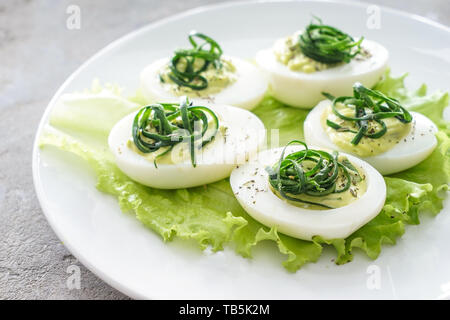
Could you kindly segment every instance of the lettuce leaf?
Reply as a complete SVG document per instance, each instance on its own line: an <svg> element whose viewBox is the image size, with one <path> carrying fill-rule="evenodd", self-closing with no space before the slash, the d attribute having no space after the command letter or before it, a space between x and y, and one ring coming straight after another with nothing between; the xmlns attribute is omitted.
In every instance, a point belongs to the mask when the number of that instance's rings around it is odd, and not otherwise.
<svg viewBox="0 0 450 320"><path fill-rule="evenodd" d="M263 100L252 112L256 114L263 122L267 130L268 142L269 149L271 146L275 148L286 144L293 139L303 139L304 136L303 131L303 124L309 111L302 109L289 107L274 99L267 95ZM279 136L279 141L272 141L272 137L276 137Z"/></svg>
<svg viewBox="0 0 450 320"><path fill-rule="evenodd" d="M429 184L418 184L405 180L394 178L385 178L387 189L387 197L385 205L383 209L375 218L344 240L340 239L336 239L329 241L317 237L314 241L333 245L337 251L338 255L335 262L338 264L343 264L353 260L353 248L361 248L367 255L370 259L375 259L380 255L382 244L395 244L397 238L403 235L405 231L405 223L410 224L419 224L418 214L422 208L421 203L426 200L433 187Z"/></svg>
<svg viewBox="0 0 450 320"><path fill-rule="evenodd" d="M411 90L405 87L404 83L407 73L399 77L392 77L388 69L383 78L377 84L375 88L394 98L398 99L405 107L412 111L416 111L425 115L433 121L438 127L442 131L449 135L450 133L450 123L443 118L443 112L449 103L449 96L448 92L437 91L430 94L427 93L427 87L424 83L416 90Z"/></svg>
<svg viewBox="0 0 450 320"><path fill-rule="evenodd" d="M443 115L444 109L449 105L449 94L438 91L427 95L427 87L424 83L416 90L410 90L405 87L404 82L406 74L400 77L394 78L390 74L388 70L382 80L377 84L376 89L380 90L389 95L401 101L404 106L410 110L418 112L423 114L429 118L437 125L440 130L437 134L438 146L434 151L431 156L416 166L405 171L391 175L391 176L418 183L431 183L433 187L429 197L422 207L428 209L426 210L436 215L442 208L442 201L446 191L449 189L450 173L450 140L448 136L450 135L450 122L444 120Z"/></svg>
<svg viewBox="0 0 450 320"><path fill-rule="evenodd" d="M440 212L443 207L443 201L449 188L450 176L450 152L449 123L443 119L443 111L448 105L448 93L436 92L427 95L427 86L423 85L415 91L407 89L404 84L406 75L396 78L391 76L389 69L375 88L397 99L407 108L425 115L435 122L440 130L437 134L438 146L429 157L416 166L405 171L385 177L387 188L387 197L385 205L381 213L367 224L343 241L338 240L328 241L318 238L316 241L333 245L339 253L335 263L340 264L353 260L352 248L361 248L371 259L379 257L382 243L395 244L397 239L405 232L405 224L420 224L419 213L428 212L434 215Z"/></svg>
<svg viewBox="0 0 450 320"><path fill-rule="evenodd" d="M392 78L388 72L377 86L378 89L397 98L411 109L424 113L437 123L442 132L438 133L439 146L430 157L414 168L385 178L387 186L387 199L384 207L378 216L346 239L324 240L317 236L311 241L304 241L281 234L276 229L264 226L249 216L240 206L234 196L227 179L201 187L175 190L162 190L146 187L131 180L117 168L106 146L91 145L76 135L81 132L94 136L105 136L119 114L131 113L139 104L144 103L138 91L134 97L126 99L112 90L108 90L109 108L119 108L110 114L106 105L99 103L98 96L104 89L88 93L92 101L59 111L59 115L51 123L57 130L50 127L45 129L40 141L41 147L52 146L79 156L93 166L98 178L96 188L117 198L123 212L133 212L144 225L160 235L165 242L177 237L195 240L201 249L210 246L213 251L222 250L226 244L233 247L237 253L247 258L252 257L252 248L262 241L275 241L280 252L286 256L283 266L290 272L295 272L306 263L317 262L325 245L332 245L337 251L336 263L341 264L352 261L355 247L360 249L373 259L379 256L383 244L394 244L405 231L405 224L419 224L419 213L426 211L436 214L442 209L442 198L448 188L450 169L448 126L442 119L442 111L448 102L448 95L443 93L426 94L426 86L413 92L404 88L404 77ZM303 138L303 122L309 112L285 106L268 95L254 111L269 129L280 130L280 145L290 140ZM97 112L107 123L98 127L93 123L72 123ZM73 109L90 108L90 110L73 114Z"/></svg>
<svg viewBox="0 0 450 320"><path fill-rule="evenodd" d="M122 89L116 85L108 84L102 87L98 80L94 80L91 89L83 92L63 94L57 101L50 115L50 124L74 135L81 139L88 141L92 139L100 140L101 143L106 143L108 135L114 124L128 114L138 109L140 105L121 96Z"/></svg>
<svg viewBox="0 0 450 320"><path fill-rule="evenodd" d="M103 153L98 150L93 150L78 140L58 130L49 127L45 129L40 141L40 147L52 146L64 151L70 152L87 161L95 171L98 178L97 187L100 191L113 195L117 198L123 212L134 212L137 218L147 227L158 233L166 241L172 240L175 236L184 239L194 239L203 250L210 245L213 251L222 250L225 243L232 241L237 252L245 257L251 257L251 248L264 240L271 240L276 242L281 253L288 255L288 259L283 263L289 271L295 271L307 262L316 262L321 253L322 247L315 243L291 238L277 233L276 228L269 229L250 217L240 206L234 196L227 179L202 187L173 190L163 190L146 187L131 180L118 169L109 153Z"/></svg>

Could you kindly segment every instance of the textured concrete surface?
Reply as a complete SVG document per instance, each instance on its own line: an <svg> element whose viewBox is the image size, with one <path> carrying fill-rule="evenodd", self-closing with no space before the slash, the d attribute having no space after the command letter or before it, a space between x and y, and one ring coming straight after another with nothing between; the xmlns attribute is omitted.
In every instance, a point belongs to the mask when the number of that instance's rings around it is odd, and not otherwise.
<svg viewBox="0 0 450 320"><path fill-rule="evenodd" d="M63 81L84 61L111 41L137 28L162 18L197 6L218 2L213 0L164 1L160 0L95 0L60 1L48 0L0 0L0 118L0 205L0 299L128 299L124 295L107 285L79 263L60 242L46 222L35 195L31 175L31 153L34 134L41 116L49 100ZM450 4L448 0L402 0L398 1L374 0L372 2L401 9L427 17L445 24L450 25ZM70 30L66 29L67 7L73 4L79 5L82 12L82 26L80 30ZM70 290L65 286L69 275L66 271L70 265L78 265L81 269L81 288Z"/></svg>

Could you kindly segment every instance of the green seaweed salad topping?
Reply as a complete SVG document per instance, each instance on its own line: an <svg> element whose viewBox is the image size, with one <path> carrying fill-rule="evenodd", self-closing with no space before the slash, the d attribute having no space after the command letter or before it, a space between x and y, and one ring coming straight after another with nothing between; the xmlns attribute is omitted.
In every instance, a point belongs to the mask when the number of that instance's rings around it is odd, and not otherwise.
<svg viewBox="0 0 450 320"><path fill-rule="evenodd" d="M221 56L223 52L219 44L210 37L204 34L193 31L188 36L189 41L192 45L192 49L179 49L175 51L169 65L170 72L169 77L172 81L182 87L187 87L196 90L202 90L208 88L208 80L200 74L207 70L210 65L211 65L218 70L222 68Z"/></svg>
<svg viewBox="0 0 450 320"><path fill-rule="evenodd" d="M292 201L315 205L326 208L331 209L331 207L319 202L314 202L305 200L295 197L303 194L311 196L320 197L335 193L341 193L348 190L353 182L360 182L362 178L357 170L348 159L339 159L339 155L336 150L331 154L325 151L309 149L307 145L303 142L298 140L292 140L284 147L279 160L273 167L267 167L266 170L269 175L269 182L273 189L283 198ZM305 149L297 151L285 156L286 148L293 144L301 144ZM346 178L344 183L338 183L341 174ZM350 172L352 172L356 179L351 178Z"/></svg>
<svg viewBox="0 0 450 320"><path fill-rule="evenodd" d="M410 123L413 119L411 114L395 99L387 96L381 92L364 87L360 82L353 85L353 96L342 96L336 98L329 94L323 93L326 97L332 101L332 112L341 119L346 121L355 122L357 131L347 128L327 119L326 123L330 127L341 132L351 132L356 134L350 143L357 145L363 137L374 139L378 139L385 135L388 129L383 119L394 118L405 124ZM349 108L354 109L354 116L350 117L343 114L336 108L339 103ZM378 128L369 125L372 121L378 124Z"/></svg>
<svg viewBox="0 0 450 320"><path fill-rule="evenodd" d="M362 36L357 42L351 36L336 28L328 25L323 24L319 18L316 18L317 23L312 22L308 25L303 33L299 37L299 45L304 55L316 61L327 64L335 64L343 62L349 63L348 62L361 52L361 44L363 40Z"/></svg>
<svg viewBox="0 0 450 320"><path fill-rule="evenodd" d="M142 153L153 153L163 148L167 148L155 158L154 164L157 168L156 160L169 152L178 144L182 142L189 143L191 162L194 167L196 167L196 157L195 150L202 148L213 140L217 133L219 126L219 120L215 113L210 109L204 106L197 106L192 104L187 97L183 97L179 104L169 103L160 103L154 104L141 108L134 118L132 129L133 142ZM208 130L210 127L210 121L212 125L212 130ZM196 147L196 141L200 142Z"/></svg>

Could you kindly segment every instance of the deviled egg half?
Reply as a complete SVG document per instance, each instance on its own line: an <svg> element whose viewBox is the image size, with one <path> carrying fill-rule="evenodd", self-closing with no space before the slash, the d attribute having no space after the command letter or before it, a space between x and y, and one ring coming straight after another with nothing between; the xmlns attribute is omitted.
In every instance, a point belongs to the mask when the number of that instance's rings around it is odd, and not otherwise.
<svg viewBox="0 0 450 320"><path fill-rule="evenodd" d="M257 64L268 73L271 90L274 97L282 102L292 106L309 109L315 106L322 98L322 91L338 96L351 94L351 86L358 81L369 87L375 85L386 69L388 60L388 51L379 43L361 38L356 39L336 28L323 24L319 21L308 25L304 31L297 32L290 36L277 40L272 48L266 49L257 53L256 60Z"/></svg>
<svg viewBox="0 0 450 320"><path fill-rule="evenodd" d="M299 239L310 240L315 236L319 236L327 240L345 238L375 217L381 210L384 204L386 195L386 187L383 177L369 164L353 156L323 149L309 148L303 142L293 140L286 147L267 150L260 153L256 161L240 166L233 171L230 177L231 186L239 203L252 217L267 226L276 228L280 232Z"/></svg>
<svg viewBox="0 0 450 320"><path fill-rule="evenodd" d="M396 100L385 95L379 91L366 88L361 83L356 83L353 87L353 96L342 96L336 98L328 95L329 99L321 102L309 113L304 123L304 132L306 143L320 147L342 151L356 156L369 163L384 175L394 173L405 170L416 165L428 157L438 144L435 135L437 128L433 122L422 114L408 111Z"/></svg>
<svg viewBox="0 0 450 320"><path fill-rule="evenodd" d="M201 104L210 103L231 105L246 109L252 109L261 101L268 87L268 82L264 73L251 63L239 58L224 55L221 47L215 40L203 34L193 31L187 36L192 47L188 49L176 49L171 58L163 58L152 63L143 70L140 78L141 86L144 96L150 101L171 102L178 101L179 96L187 96L196 103Z"/></svg>
<svg viewBox="0 0 450 320"><path fill-rule="evenodd" d="M257 153L259 147L263 146L265 139L265 129L263 123L252 113L246 110L231 106L223 105L208 105L208 107L191 103L188 98L182 97L180 103L163 103L153 104L142 108L138 111L127 116L118 122L111 131L108 140L110 149L114 155L117 165L127 176L138 182L151 187L165 189L175 189L199 186L223 179L229 176L233 168L238 164L243 163Z"/></svg>

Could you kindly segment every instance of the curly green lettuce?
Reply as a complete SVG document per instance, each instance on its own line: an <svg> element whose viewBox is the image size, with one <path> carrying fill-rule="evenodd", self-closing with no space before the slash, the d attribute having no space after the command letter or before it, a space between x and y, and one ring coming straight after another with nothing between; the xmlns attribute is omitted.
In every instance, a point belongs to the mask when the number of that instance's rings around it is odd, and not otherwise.
<svg viewBox="0 0 450 320"><path fill-rule="evenodd" d="M438 213L442 208L442 201L448 187L450 171L448 124L442 120L442 111L448 103L448 95L444 93L427 94L425 85L416 91L409 91L404 87L403 78L393 78L387 73L377 86L378 89L397 98L408 107L429 116L443 130L437 134L439 145L430 157L414 168L385 178L387 189L386 203L379 215L346 239L325 240L317 237L310 241L299 240L280 233L274 228L268 228L250 217L240 206L234 196L227 179L201 187L175 190L161 190L147 187L131 180L117 168L106 146L89 144L85 138L93 135L102 136L101 141L121 114L134 111L137 105L143 102L138 93L134 98L125 99L115 92L105 93L110 97L116 96L117 101L111 106L117 106L119 112L108 113L102 104L98 107L104 122L100 128L91 128L78 122L87 116L84 112L72 113L70 108L59 114L59 121L51 121L51 125L57 129L47 127L40 139L41 147L54 147L77 155L89 163L96 170L98 190L116 197L123 212L131 212L147 227L161 236L164 241L169 241L176 237L195 240L201 249L211 247L213 251L221 250L228 244L246 259L252 257L252 248L262 241L274 241L279 251L287 257L283 264L288 271L295 272L305 264L319 260L324 246L333 246L337 253L336 264L342 264L352 260L354 248L358 248L373 260L379 256L383 244L394 244L405 231L405 224L418 224L421 212ZM308 111L288 107L267 96L254 111L264 123L267 129L280 130L280 143L303 138L303 123ZM105 91L88 92L93 100L89 104L90 112L96 112L98 99L95 95ZM84 136L77 136L82 131Z"/></svg>

